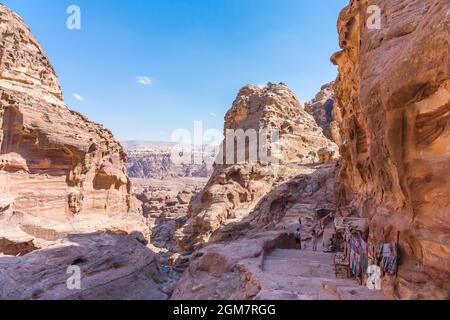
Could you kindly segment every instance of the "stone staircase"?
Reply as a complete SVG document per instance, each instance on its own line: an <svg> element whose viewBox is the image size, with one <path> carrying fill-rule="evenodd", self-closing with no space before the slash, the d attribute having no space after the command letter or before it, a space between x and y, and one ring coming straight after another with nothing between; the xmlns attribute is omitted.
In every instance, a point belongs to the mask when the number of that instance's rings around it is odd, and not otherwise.
<svg viewBox="0 0 450 320"><path fill-rule="evenodd" d="M262 280L262 289L258 297L260 299L305 300L385 300L384 295L379 291L372 291L364 286L360 286L355 279L336 279L333 264L333 254L323 253L323 249L319 247L317 253L308 249L302 250L291 250L277 249L267 256L264 261L262 267L264 276ZM308 244L310 248L312 244Z"/></svg>

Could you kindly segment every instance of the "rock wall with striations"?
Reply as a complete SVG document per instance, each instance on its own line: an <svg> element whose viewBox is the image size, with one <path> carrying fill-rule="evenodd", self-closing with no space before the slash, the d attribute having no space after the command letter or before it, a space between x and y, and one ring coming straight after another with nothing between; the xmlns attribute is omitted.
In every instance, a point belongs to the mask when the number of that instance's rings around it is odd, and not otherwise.
<svg viewBox="0 0 450 320"><path fill-rule="evenodd" d="M125 153L122 147L114 138L110 131L90 121L80 114L71 110L63 103L61 90L53 69L39 44L23 21L4 6L0 6L0 198L0 211L9 207L13 210L26 212L38 216L64 221L74 216L93 211L110 215L127 212L129 208L130 186L125 167Z"/></svg>
<svg viewBox="0 0 450 320"><path fill-rule="evenodd" d="M375 242L395 242L399 236L402 253L402 260L397 277L386 279L384 288L389 297L414 299L435 298L448 299L450 290L450 177L450 65L449 61L450 17L450 2L439 0L354 0L341 12L338 24L341 50L331 58L339 67L339 76L334 86L338 108L342 115L340 124L343 141L340 152L342 157L337 189L337 198L341 207L350 206L358 214L370 219L371 240ZM381 29L369 29L366 24L369 5L377 5L381 10Z"/></svg>
<svg viewBox="0 0 450 320"><path fill-rule="evenodd" d="M39 44L21 18L4 6L0 4L0 299L163 299L168 297L161 289L162 280L155 254L145 246L149 239L149 231L142 216L130 211L131 201L131 184L126 174L124 150L109 131L71 110L63 103L61 90L53 69ZM80 286L74 291L67 285L70 276L76 276L76 270L80 271Z"/></svg>
<svg viewBox="0 0 450 320"><path fill-rule="evenodd" d="M325 136L333 141L340 146L341 140L339 126L339 122L338 122L341 117L338 108L335 108L335 95L333 89L333 83L329 83L322 86L320 92L316 94L315 98L311 101L305 103L305 110L313 116L317 123L323 130Z"/></svg>

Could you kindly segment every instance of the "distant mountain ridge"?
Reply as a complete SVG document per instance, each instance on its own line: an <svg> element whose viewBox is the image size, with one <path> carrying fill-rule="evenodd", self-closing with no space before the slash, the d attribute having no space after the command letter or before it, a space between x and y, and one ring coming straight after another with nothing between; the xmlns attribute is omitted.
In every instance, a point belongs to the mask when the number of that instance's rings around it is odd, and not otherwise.
<svg viewBox="0 0 450 320"><path fill-rule="evenodd" d="M212 171L212 165L215 159L215 154L202 151L202 148L195 148L193 155L197 159L204 159L199 161L187 161L180 164L172 158L174 148L179 147L181 152L191 152L191 146L180 146L176 143L159 141L147 141L137 140L135 141L123 141L122 144L127 152L127 166L128 174L131 178L152 179L159 179L164 180L179 177L209 177Z"/></svg>
<svg viewBox="0 0 450 320"><path fill-rule="evenodd" d="M176 146L178 144L177 143L165 141L155 141L137 140L134 140L130 141L121 141L121 143L125 149L130 150L140 150L148 148L163 148L167 147L167 148Z"/></svg>

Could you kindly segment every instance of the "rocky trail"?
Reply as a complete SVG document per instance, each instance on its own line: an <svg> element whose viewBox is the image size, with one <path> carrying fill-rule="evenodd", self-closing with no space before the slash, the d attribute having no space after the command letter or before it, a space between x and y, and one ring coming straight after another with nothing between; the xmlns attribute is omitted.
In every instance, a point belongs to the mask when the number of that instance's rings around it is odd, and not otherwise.
<svg viewBox="0 0 450 320"><path fill-rule="evenodd" d="M260 299L305 300L377 300L384 299L383 294L379 291L372 291L363 286L360 286L355 279L340 279L335 277L335 273L333 267L333 254L327 253L322 253L323 249L319 245L317 253L311 250L312 245L308 244L306 249L302 250L286 249L276 249L265 258L263 265L264 280L263 285L264 291L260 293Z"/></svg>

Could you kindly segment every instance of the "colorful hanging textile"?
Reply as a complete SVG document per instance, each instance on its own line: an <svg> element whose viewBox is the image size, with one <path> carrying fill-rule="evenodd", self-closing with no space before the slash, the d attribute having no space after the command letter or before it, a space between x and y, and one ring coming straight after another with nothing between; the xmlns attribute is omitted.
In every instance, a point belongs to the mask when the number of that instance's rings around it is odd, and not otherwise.
<svg viewBox="0 0 450 320"><path fill-rule="evenodd" d="M369 266L368 259L368 244L362 239L360 239L360 244L361 248L360 252L361 260L361 268L363 273L366 274Z"/></svg>
<svg viewBox="0 0 450 320"><path fill-rule="evenodd" d="M367 261L368 263L367 267L374 265L379 266L383 274L395 275L397 271L400 255L399 248L398 244L394 243L388 243L385 244L368 245L368 257Z"/></svg>
<svg viewBox="0 0 450 320"><path fill-rule="evenodd" d="M359 277L367 273L368 267L375 265L380 267L383 274L395 275L397 271L400 257L399 247L397 243L375 244L369 244L361 238L351 234L351 232L347 229L344 234L345 248L345 256L349 258L349 266L353 274L357 277Z"/></svg>
<svg viewBox="0 0 450 320"><path fill-rule="evenodd" d="M369 265L368 260L368 246L366 242L362 239L357 238L351 235L349 238L348 247L350 256L349 263L353 274L358 277L367 272L367 269Z"/></svg>

